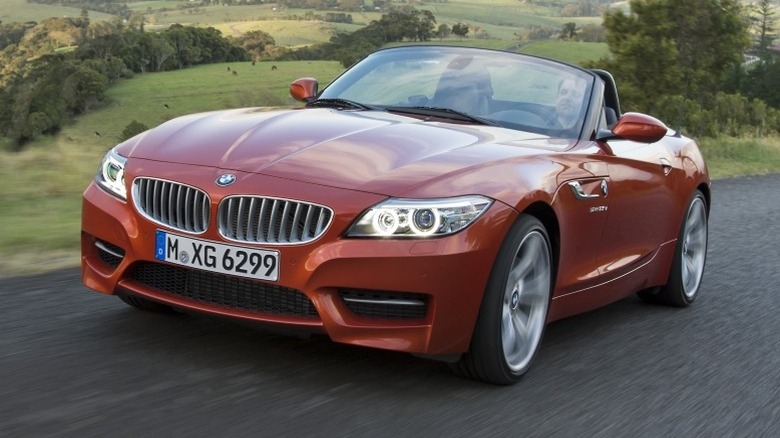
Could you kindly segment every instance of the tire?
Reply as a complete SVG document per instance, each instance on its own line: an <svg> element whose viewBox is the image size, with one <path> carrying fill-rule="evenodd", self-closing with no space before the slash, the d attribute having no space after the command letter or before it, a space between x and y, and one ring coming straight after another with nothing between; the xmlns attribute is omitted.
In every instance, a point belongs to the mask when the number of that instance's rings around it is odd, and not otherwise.
<svg viewBox="0 0 780 438"><path fill-rule="evenodd" d="M677 243L668 281L666 285L651 291L644 291L639 293L640 298L646 302L657 303L677 307L686 307L693 303L697 296L701 285L706 259L708 236L708 215L706 201L703 194L697 189L689 202L678 237Z"/></svg>
<svg viewBox="0 0 780 438"><path fill-rule="evenodd" d="M120 294L119 297L122 301L131 306L141 310L157 313L172 313L173 309L169 306L137 296L131 295Z"/></svg>
<svg viewBox="0 0 780 438"><path fill-rule="evenodd" d="M515 383L528 371L538 351L544 332L553 283L553 266L551 244L547 233L541 222L532 216L522 215L509 231L495 261L482 302L469 351L450 367L461 376L490 383L504 385Z"/></svg>

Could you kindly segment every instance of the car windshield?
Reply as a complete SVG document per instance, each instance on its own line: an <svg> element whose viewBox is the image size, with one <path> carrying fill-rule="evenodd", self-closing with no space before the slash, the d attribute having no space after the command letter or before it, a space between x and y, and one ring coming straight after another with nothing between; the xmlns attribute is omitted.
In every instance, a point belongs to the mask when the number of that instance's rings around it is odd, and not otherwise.
<svg viewBox="0 0 780 438"><path fill-rule="evenodd" d="M595 75L576 67L539 58L506 52L455 47L433 46L417 46L382 50L367 57L339 77L320 94L319 99L336 99L409 115L434 116L465 122L491 124L558 137L576 138L582 130Z"/></svg>

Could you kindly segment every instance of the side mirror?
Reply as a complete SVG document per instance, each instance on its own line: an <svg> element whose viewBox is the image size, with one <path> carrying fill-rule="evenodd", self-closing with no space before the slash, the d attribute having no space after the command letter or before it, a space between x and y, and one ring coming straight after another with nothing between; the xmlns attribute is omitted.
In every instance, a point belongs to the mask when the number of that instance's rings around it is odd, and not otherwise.
<svg viewBox="0 0 780 438"><path fill-rule="evenodd" d="M598 133L597 140L623 139L633 141L645 143L653 143L659 141L668 133L668 129L664 123L653 117L643 114L630 112L622 115L611 131L602 131Z"/></svg>
<svg viewBox="0 0 780 438"><path fill-rule="evenodd" d="M318 81L313 78L300 78L290 84L290 94L295 100L303 102L308 102L315 98L318 92Z"/></svg>

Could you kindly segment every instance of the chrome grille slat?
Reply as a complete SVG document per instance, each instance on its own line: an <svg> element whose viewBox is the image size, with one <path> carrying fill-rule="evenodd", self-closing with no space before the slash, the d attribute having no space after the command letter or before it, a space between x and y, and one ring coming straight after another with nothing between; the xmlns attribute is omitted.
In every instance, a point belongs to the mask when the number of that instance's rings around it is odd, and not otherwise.
<svg viewBox="0 0 780 438"><path fill-rule="evenodd" d="M190 201L192 193L192 191L187 189L184 204L184 223L188 228L188 231L193 231L189 227L191 227L192 222L191 222L193 206Z"/></svg>
<svg viewBox="0 0 780 438"><path fill-rule="evenodd" d="M236 229L237 233L236 238L238 240L245 240L244 236L245 236L243 224L244 215L243 214L244 209L243 208L244 202L244 198L240 198L238 203L237 212L237 224Z"/></svg>
<svg viewBox="0 0 780 438"><path fill-rule="evenodd" d="M285 201L282 212L280 216L280 226L279 233L276 239L283 239L289 242L291 240L288 238L286 238L288 225L288 221L286 219L288 216L290 208L290 203Z"/></svg>
<svg viewBox="0 0 780 438"><path fill-rule="evenodd" d="M264 231L264 225L266 218L266 214L268 199L263 199L261 203L261 207L258 220L257 232L256 237L257 241L266 241L266 235Z"/></svg>
<svg viewBox="0 0 780 438"><path fill-rule="evenodd" d="M268 226L268 232L267 234L269 242L278 242L278 236L275 232L275 228L277 216L278 208L278 200L273 200L271 209L270 218Z"/></svg>
<svg viewBox="0 0 780 438"><path fill-rule="evenodd" d="M244 196L234 196L223 199L219 207L219 219L218 224L220 234L227 239L242 242L268 244L292 244L309 242L318 238L322 235L331 223L334 213L326 207L298 201L266 197Z"/></svg>
<svg viewBox="0 0 780 438"><path fill-rule="evenodd" d="M310 208L307 212L302 231L302 239L305 239L311 234L309 230L310 230L312 219L314 215L314 209Z"/></svg>
<svg viewBox="0 0 780 438"><path fill-rule="evenodd" d="M247 240L251 241L255 239L253 232L255 228L253 225L253 220L256 215L256 211L255 206L258 198L251 198L249 209L249 216L247 222L246 236Z"/></svg>
<svg viewBox="0 0 780 438"><path fill-rule="evenodd" d="M301 211L301 209L306 207L302 203L297 203L295 210L294 216L292 220L292 226L291 227L289 241L293 243L300 241L298 234L298 227Z"/></svg>
<svg viewBox="0 0 780 438"><path fill-rule="evenodd" d="M170 185L167 183L161 183L161 199L160 204L161 216L162 222L166 223L170 223L170 216L169 212L170 208Z"/></svg>
<svg viewBox="0 0 780 438"><path fill-rule="evenodd" d="M182 222L183 215L182 212L184 205L181 198L182 187L180 185L177 190L176 201L176 224L179 229L186 229L185 225Z"/></svg>
<svg viewBox="0 0 780 438"><path fill-rule="evenodd" d="M182 231L199 234L204 232L208 227L211 207L209 197L202 191L197 188L174 182L143 177L134 179L133 186L133 199L137 210L147 218L159 224Z"/></svg>
<svg viewBox="0 0 780 438"><path fill-rule="evenodd" d="M195 205L201 205L201 214L200 218L201 224L201 228L204 230L208 228L209 217L210 207L210 202L208 196L204 193L199 192L198 195L203 198L202 202Z"/></svg>
<svg viewBox="0 0 780 438"><path fill-rule="evenodd" d="M153 185L154 189L153 188L152 201L152 208L151 213L153 217L160 218L159 209L159 202L160 196L159 189L159 185L156 180Z"/></svg>
<svg viewBox="0 0 780 438"><path fill-rule="evenodd" d="M320 215L317 224L316 229L312 232L319 232L316 230L321 230L325 226L324 219L325 221L325 217L322 215Z"/></svg>

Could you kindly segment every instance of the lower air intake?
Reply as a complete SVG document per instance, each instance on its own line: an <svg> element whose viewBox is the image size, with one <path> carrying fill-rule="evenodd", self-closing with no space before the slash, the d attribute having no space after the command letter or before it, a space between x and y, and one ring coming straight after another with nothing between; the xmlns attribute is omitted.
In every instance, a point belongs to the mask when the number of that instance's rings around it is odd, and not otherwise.
<svg viewBox="0 0 780 438"><path fill-rule="evenodd" d="M296 290L266 283L238 278L232 276L149 262L140 262L133 267L132 279L139 283L172 295L194 301L222 307L266 314L313 318L318 316L313 304L304 293Z"/></svg>
<svg viewBox="0 0 780 438"><path fill-rule="evenodd" d="M378 319L413 320L424 320L428 310L428 295L421 294L355 289L340 289L339 294L351 312L362 317Z"/></svg>
<svg viewBox="0 0 780 438"><path fill-rule="evenodd" d="M97 250L97 254L101 261L109 267L116 268L121 262L125 253L123 249L117 246L101 240L96 240L94 244Z"/></svg>

